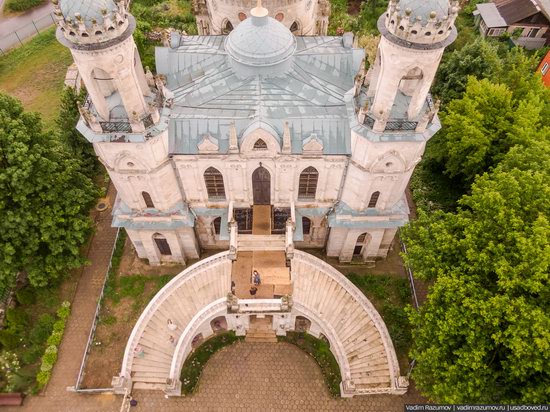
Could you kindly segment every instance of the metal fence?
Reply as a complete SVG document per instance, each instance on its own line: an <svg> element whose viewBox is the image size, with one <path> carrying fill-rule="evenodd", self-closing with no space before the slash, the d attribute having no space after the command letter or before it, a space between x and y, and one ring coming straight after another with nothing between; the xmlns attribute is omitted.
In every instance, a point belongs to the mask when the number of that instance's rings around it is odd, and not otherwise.
<svg viewBox="0 0 550 412"><path fill-rule="evenodd" d="M50 13L36 20L34 20L0 39L0 54L4 54L10 49L21 45L26 41L27 41L37 34L41 33L51 27L55 22L54 15Z"/></svg>
<svg viewBox="0 0 550 412"><path fill-rule="evenodd" d="M116 249L121 231L119 227L111 253L110 259L99 298L96 307L94 318L81 364L76 383L74 387L74 391L82 393L99 393L112 392L112 388L108 388L86 389L80 388L84 377L84 371L88 356L90 352L94 338L97 326L106 285L111 271L113 255Z"/></svg>

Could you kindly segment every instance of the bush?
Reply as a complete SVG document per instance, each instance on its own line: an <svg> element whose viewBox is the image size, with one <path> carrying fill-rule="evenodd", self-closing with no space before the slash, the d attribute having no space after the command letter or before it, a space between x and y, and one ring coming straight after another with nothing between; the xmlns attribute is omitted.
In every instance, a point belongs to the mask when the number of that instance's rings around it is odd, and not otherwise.
<svg viewBox="0 0 550 412"><path fill-rule="evenodd" d="M45 0L6 0L5 6L8 11L15 12L19 12L28 10L38 6L42 4Z"/></svg>
<svg viewBox="0 0 550 412"><path fill-rule="evenodd" d="M30 320L30 316L21 308L9 308L6 313L6 318L9 328L15 331L24 330L28 325Z"/></svg>
<svg viewBox="0 0 550 412"><path fill-rule="evenodd" d="M47 339L48 346L43 355L39 373L36 378L39 390L47 384L51 376L51 371L57 360L58 354L58 346L61 341L65 327L66 321L70 314L70 302L65 301L57 311L58 320L53 323L53 331Z"/></svg>
<svg viewBox="0 0 550 412"><path fill-rule="evenodd" d="M34 304L36 301L36 295L34 290L30 287L25 287L27 288L22 289L17 292L16 293L16 298L19 303L20 304L25 306Z"/></svg>
<svg viewBox="0 0 550 412"><path fill-rule="evenodd" d="M52 331L55 320L51 315L47 314L43 314L38 320L36 324L30 332L29 337L30 342L34 344L39 345L45 342L48 338Z"/></svg>
<svg viewBox="0 0 550 412"><path fill-rule="evenodd" d="M19 337L14 331L5 329L4 330L0 330L0 343L3 347L7 349L12 350L18 347L20 343L20 339Z"/></svg>

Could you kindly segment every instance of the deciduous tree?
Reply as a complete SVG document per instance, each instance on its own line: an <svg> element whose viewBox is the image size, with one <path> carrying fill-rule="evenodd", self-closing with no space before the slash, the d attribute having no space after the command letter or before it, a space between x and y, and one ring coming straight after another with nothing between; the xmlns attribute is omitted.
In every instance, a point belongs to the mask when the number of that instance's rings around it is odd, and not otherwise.
<svg viewBox="0 0 550 412"><path fill-rule="evenodd" d="M91 227L88 211L97 194L97 190L89 178L82 173L79 161L72 158L63 145L58 142L57 137L43 131L39 116L35 113L26 113L18 101L6 95L0 95L0 282L11 283L18 272L26 272L32 285L43 286L60 277L69 270L84 263L78 249L85 241Z"/></svg>

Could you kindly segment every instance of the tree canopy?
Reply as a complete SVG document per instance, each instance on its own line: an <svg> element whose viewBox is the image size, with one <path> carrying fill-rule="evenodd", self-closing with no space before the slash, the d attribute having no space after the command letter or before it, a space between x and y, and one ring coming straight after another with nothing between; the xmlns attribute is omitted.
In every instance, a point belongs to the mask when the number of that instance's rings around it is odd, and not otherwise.
<svg viewBox="0 0 550 412"><path fill-rule="evenodd" d="M18 273L26 272L32 286L43 286L60 277L67 271L84 263L78 249L86 240L91 227L88 211L97 194L97 190L90 179L82 173L80 161L69 155L57 136L43 131L39 116L35 113L25 113L19 101L0 93L0 216L0 282L11 284Z"/></svg>
<svg viewBox="0 0 550 412"><path fill-rule="evenodd" d="M477 79L469 76L465 91L461 98L450 101L441 115L443 128L439 134L435 136L429 147L429 157L441 166L445 174L452 178L458 178L466 191L477 176L497 165L511 148L518 144L525 146L526 139L539 134L541 129L547 128L547 120L550 116L550 91L544 87L539 76L532 73L533 60L520 51L514 50L507 53L505 64L506 69L494 74L492 79Z"/></svg>

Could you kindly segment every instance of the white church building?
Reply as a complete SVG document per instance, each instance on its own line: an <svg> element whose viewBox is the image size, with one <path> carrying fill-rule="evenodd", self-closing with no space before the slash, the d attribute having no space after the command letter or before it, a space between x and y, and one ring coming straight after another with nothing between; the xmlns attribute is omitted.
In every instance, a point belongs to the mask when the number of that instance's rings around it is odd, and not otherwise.
<svg viewBox="0 0 550 412"><path fill-rule="evenodd" d="M128 343L121 373L115 380L118 388L139 387L163 389L169 395L177 395L181 365L196 343L221 327L246 335L256 320L269 317L274 333L283 334L306 323L308 332L327 339L342 371L342 394L403 393L406 389L386 327L373 305L341 274L317 258L297 249L319 248L343 262L359 259L369 263L386 256L398 228L407 222L409 210L404 191L428 141L441 127L429 91L445 47L456 38L455 20L458 10L456 0L392 0L378 22L381 39L374 65L366 72L364 51L355 47L352 32L339 37L310 35L327 33L314 19L300 21L299 35L294 35L288 23L302 13L300 7L315 9L323 4L300 1L281 18L258 3L250 12L232 2L209 0L203 3L209 22L198 20L200 36L185 36L173 31L169 46L156 48L156 76L143 70L132 35L136 23L121 0L54 0L59 41L69 48L89 94L77 128L91 143L119 193L113 209L113 225L126 230L138 255L153 264L199 258L201 250L216 249L223 251L186 269L158 293L141 316ZM263 281L258 300L247 297L249 270L260 267L273 278ZM161 337L168 316L180 326L175 349ZM151 360L134 357L137 346L151 352ZM226 14L232 30L224 30L220 15ZM231 294L231 282L236 282L236 292Z"/></svg>

